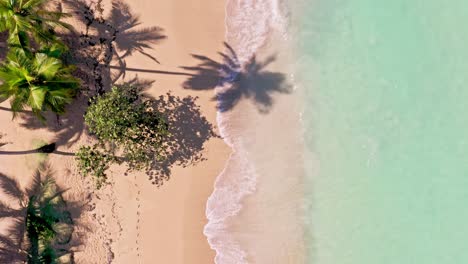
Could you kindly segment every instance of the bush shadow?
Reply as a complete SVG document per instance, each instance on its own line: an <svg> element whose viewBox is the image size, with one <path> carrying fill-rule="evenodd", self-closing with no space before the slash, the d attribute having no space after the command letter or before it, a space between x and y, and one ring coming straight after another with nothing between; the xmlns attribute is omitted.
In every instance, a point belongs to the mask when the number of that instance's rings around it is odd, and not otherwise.
<svg viewBox="0 0 468 264"><path fill-rule="evenodd" d="M170 92L155 98L145 93L145 90L151 87L151 81L143 80L136 78L124 84L138 87L142 94L143 100L149 103L152 108L162 114L166 120L168 124L170 134L166 139L164 145L164 161L153 160L150 167L146 172L151 182L157 186L161 186L166 181L170 180L171 172L174 166L188 167L206 159L203 156L204 144L213 137L219 137L215 132L215 128L201 112L200 107L197 103L198 97L188 96L183 97L175 95Z"/></svg>

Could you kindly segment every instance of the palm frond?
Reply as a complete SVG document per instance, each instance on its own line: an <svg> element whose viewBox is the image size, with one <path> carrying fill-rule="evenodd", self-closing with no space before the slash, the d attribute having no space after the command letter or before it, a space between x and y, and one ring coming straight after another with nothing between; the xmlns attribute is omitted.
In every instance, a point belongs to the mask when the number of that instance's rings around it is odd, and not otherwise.
<svg viewBox="0 0 468 264"><path fill-rule="evenodd" d="M20 187L18 182L12 178L9 177L1 173L0 174L0 187L4 194L16 199L17 201L21 201L24 198L23 193Z"/></svg>
<svg viewBox="0 0 468 264"><path fill-rule="evenodd" d="M17 209L14 209L5 203L1 201L0 202L0 218L14 218L21 217L22 215L22 211Z"/></svg>
<svg viewBox="0 0 468 264"><path fill-rule="evenodd" d="M39 111L43 109L43 105L47 92L47 88L42 86L32 86L30 90L29 97L27 103L33 110L34 111Z"/></svg>
<svg viewBox="0 0 468 264"><path fill-rule="evenodd" d="M46 79L50 79L54 77L57 73L61 67L62 65L61 61L58 59L53 57L49 57L47 54L43 53L37 53L35 57L34 64L34 66L37 72L36 72L39 76L43 75Z"/></svg>
<svg viewBox="0 0 468 264"><path fill-rule="evenodd" d="M60 44L56 44L38 53L33 56L29 56L29 54L18 49L14 49L9 52L7 56L8 62L0 66L0 79L4 82L0 87L0 96L3 98L11 98L11 105L15 117L16 113L24 109L25 106L29 106L36 115L42 120L44 119L40 112L50 110L59 114L64 113L66 105L70 103L75 95L79 84L78 80L71 75L74 68L70 66L63 65L61 61L56 57L60 57L64 49Z"/></svg>
<svg viewBox="0 0 468 264"><path fill-rule="evenodd" d="M25 193L28 197L30 197L36 194L37 194L41 187L41 174L39 170L33 174L33 179L30 185L26 188Z"/></svg>

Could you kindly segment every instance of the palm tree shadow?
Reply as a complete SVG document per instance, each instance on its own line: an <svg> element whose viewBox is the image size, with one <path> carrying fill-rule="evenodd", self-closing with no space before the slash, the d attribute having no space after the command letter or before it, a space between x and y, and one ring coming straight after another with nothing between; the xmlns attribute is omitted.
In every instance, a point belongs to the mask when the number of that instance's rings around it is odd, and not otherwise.
<svg viewBox="0 0 468 264"><path fill-rule="evenodd" d="M22 122L19 124L23 127L32 130L43 129L45 128L55 134L53 141L56 144L57 148L63 146L68 148L77 143L81 136L85 130L83 114L84 115L88 100L85 96L80 96L73 101L71 105L67 106L67 110L65 114L59 116L50 112L45 113L46 121L44 122L38 120L32 112L22 112L19 116Z"/></svg>
<svg viewBox="0 0 468 264"><path fill-rule="evenodd" d="M12 224L7 228L3 229L5 230L4 235L0 235L0 263L26 263L27 255L22 249L23 238L24 234L24 222L17 220L12 220ZM25 213L25 211L21 213Z"/></svg>
<svg viewBox="0 0 468 264"><path fill-rule="evenodd" d="M258 61L254 55L245 65L241 64L237 55L233 49L229 44L225 43L226 53L218 52L222 59L221 62L216 61L203 55L192 54L192 57L199 61L198 65L190 67L185 66L181 68L194 74L186 80L183 85L184 89L199 90L209 90L218 87L224 87L213 99L218 102L217 108L221 112L226 112L232 109L243 99L248 99L253 101L261 113L268 113L273 105L273 94L277 93L282 94L288 94L292 92L292 87L287 81L286 76L282 73L268 71L266 68L277 59L275 56L271 56L262 61Z"/></svg>
<svg viewBox="0 0 468 264"><path fill-rule="evenodd" d="M163 29L155 26L151 27L141 27L141 23L138 17L131 13L129 5L120 0L113 0L110 12L108 16L104 17L102 8L99 3L89 3L83 0L64 0L65 4L76 14L76 19L83 24L85 28L84 32L79 33L75 32L70 36L63 36L68 44L74 49L74 54L71 59L75 63L81 66L80 68L81 74L87 82L91 82L87 86L94 87L97 93L101 94L110 89L110 86L117 81L120 77L125 76L125 59L130 56L136 53L140 53L154 62L159 63L156 57L155 57L148 52L167 37L163 33ZM114 60L118 65L112 69L119 69L115 74L111 74L110 67ZM90 80L88 76L93 76Z"/></svg>
<svg viewBox="0 0 468 264"><path fill-rule="evenodd" d="M107 20L115 27L116 32L115 45L119 51L123 51L123 55L117 55L121 60L131 55L135 52L138 52L158 63L160 62L153 56L146 51L146 49L152 49L154 45L158 44L163 40L167 38L163 33L163 29L155 26L146 28L136 29L137 26L141 25L139 18L131 13L129 5L120 0L114 0L112 4L112 8L110 16Z"/></svg>
<svg viewBox="0 0 468 264"><path fill-rule="evenodd" d="M0 200L0 219L5 220L9 220L11 223L0 236L0 263L25 263L28 256L26 249L28 242L26 238L26 218L29 200L34 196L44 195L42 187L47 178L52 177L53 173L48 165L44 164L34 175L32 183L27 187L23 189L16 180L1 173L0 174L0 190L10 202L6 203ZM80 218L83 207L79 202L63 202L59 211L61 215L67 222L73 224L73 220ZM59 252L68 252L71 260L73 261L73 253L72 248L76 248L84 243L79 236L73 236L73 240L71 240L71 233L63 240L57 240L54 244L54 248ZM60 194L65 191L57 186L56 193Z"/></svg>

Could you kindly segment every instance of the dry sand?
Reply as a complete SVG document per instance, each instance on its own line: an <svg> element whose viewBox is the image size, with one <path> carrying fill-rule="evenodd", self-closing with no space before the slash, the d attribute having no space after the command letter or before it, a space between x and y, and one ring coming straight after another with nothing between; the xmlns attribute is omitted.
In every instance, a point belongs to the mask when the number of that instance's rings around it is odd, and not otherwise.
<svg viewBox="0 0 468 264"><path fill-rule="evenodd" d="M132 178L119 177L115 185L121 207L119 211L123 213L122 236L115 245L116 263L213 263L214 253L210 248L202 231L206 223L205 210L206 201L213 189L214 180L223 167L229 151L227 147L221 139L214 138L205 144L204 156L207 160L194 166L174 169L170 180L158 189L148 181L145 175L139 175L136 188ZM126 59L127 67L180 72L179 66L195 66L196 63L189 54L194 53L217 58L217 51L222 51L224 38L224 1L214 0L128 0L133 13L140 15L141 27L157 26L162 27L167 38L155 47L151 54L160 61L159 65L140 53ZM211 100L215 91L194 91L182 89L182 84L187 77L183 76L135 72L126 71L126 79L131 79L136 73L140 79L156 80L149 92L152 96L157 96L168 91L181 97L189 95L199 96L197 103L201 105L201 110L211 123L216 124L215 102Z"/></svg>
<svg viewBox="0 0 468 264"><path fill-rule="evenodd" d="M74 214L77 224L74 240L84 242L74 246L77 263L190 263L213 263L214 253L210 248L202 230L206 223L205 210L206 201L213 189L214 180L223 167L230 150L220 138L213 137L204 144L203 153L205 160L187 167L173 167L170 179L159 188L150 182L145 174L139 173L124 176L121 168L112 168L112 184L101 190L94 190L92 183L77 173L73 157L54 154L49 156L48 161L54 171L58 184L70 190L65 194L68 200L79 201L83 206L83 212ZM161 27L166 38L145 51L158 60L160 64L140 53L136 52L125 58L127 68L134 68L148 70L181 72L180 66L194 66L198 62L189 54L194 53L217 59L217 52L223 50L224 32L224 2L217 0L127 0L123 2L130 6L129 12L141 22L137 29L155 26ZM0 111L0 132L6 134L4 141L11 142L0 149L4 151L27 150L34 148L37 140L47 142L60 141L59 151L72 153L83 143L89 143L90 139L83 130L81 115L85 101L79 100L70 108L79 110L73 110L63 117L59 126L52 116L47 128L33 121L34 127L27 126L27 114L11 122L11 112ZM146 93L156 97L169 91L175 96L184 98L190 95L199 97L196 102L200 106L201 112L212 124L216 126L216 113L213 90L197 91L183 89L182 85L188 76L126 70L125 77L121 76L119 81L129 81L136 75L140 79L155 80ZM40 160L34 155L0 155L0 172L18 179L25 187ZM103 2L104 13L109 14L111 0ZM9 104L5 102L0 105L7 108Z"/></svg>

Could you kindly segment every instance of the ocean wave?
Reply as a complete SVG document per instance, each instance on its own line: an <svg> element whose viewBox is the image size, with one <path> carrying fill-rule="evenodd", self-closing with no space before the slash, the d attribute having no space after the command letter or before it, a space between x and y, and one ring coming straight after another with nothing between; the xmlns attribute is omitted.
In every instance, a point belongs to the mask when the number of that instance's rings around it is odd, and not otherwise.
<svg viewBox="0 0 468 264"><path fill-rule="evenodd" d="M254 164L248 160L241 131L235 131L234 127L230 126L231 117L229 113L218 112L217 119L220 132L226 143L231 147L232 152L223 171L218 176L215 183L214 191L207 201L206 214L208 222L204 229L204 233L212 249L216 251L215 264L247 264L247 255L240 244L228 230L228 223L229 219L239 214L242 208L242 201L246 196L255 192L257 176L255 172ZM274 32L282 34L286 32L286 17L282 8L284 3L280 0L228 0L226 6L226 40L237 53L238 61L242 66L249 61L262 46L266 44L270 33ZM218 87L217 92L221 91L230 87Z"/></svg>

